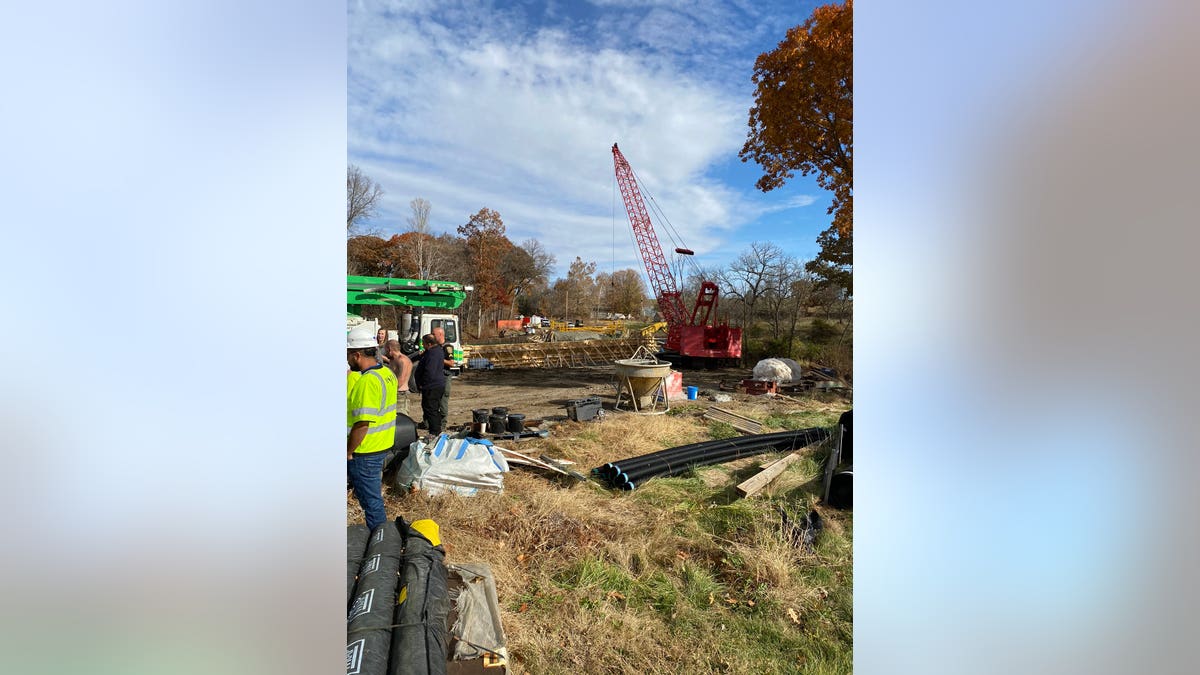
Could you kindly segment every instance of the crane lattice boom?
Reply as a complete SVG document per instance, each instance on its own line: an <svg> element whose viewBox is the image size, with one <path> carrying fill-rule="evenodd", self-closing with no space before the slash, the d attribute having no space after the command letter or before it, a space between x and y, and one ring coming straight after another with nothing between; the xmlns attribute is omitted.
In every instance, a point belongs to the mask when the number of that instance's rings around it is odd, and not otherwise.
<svg viewBox="0 0 1200 675"><path fill-rule="evenodd" d="M614 142L612 148L616 177L644 264L662 315L672 329L687 322L686 315L674 277L671 273L643 200L636 179L628 162Z"/></svg>

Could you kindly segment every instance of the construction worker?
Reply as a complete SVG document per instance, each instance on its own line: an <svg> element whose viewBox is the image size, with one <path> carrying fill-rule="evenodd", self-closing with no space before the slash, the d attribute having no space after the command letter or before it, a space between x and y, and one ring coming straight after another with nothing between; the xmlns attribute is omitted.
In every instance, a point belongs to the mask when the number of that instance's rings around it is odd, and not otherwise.
<svg viewBox="0 0 1200 675"><path fill-rule="evenodd" d="M347 361L351 371L360 374L350 387L347 398L347 467L349 482L365 514L366 525L372 530L387 519L382 496L382 473L385 457L394 444L396 419L397 383L393 372L382 365L376 357L377 344L367 323L349 330L347 341Z"/></svg>
<svg viewBox="0 0 1200 675"><path fill-rule="evenodd" d="M446 344L444 328L440 327L432 328L431 332L437 342L437 347L444 351L443 364L445 387L439 406L440 417L445 425L448 418L452 374L451 369L455 364L452 344Z"/></svg>
<svg viewBox="0 0 1200 675"><path fill-rule="evenodd" d="M409 406L410 378L413 368L412 361L402 353L400 343L396 340L387 340L386 345L388 360L388 366L396 376L398 384L398 412L411 417Z"/></svg>
<svg viewBox="0 0 1200 675"><path fill-rule="evenodd" d="M428 334L421 339L425 350L415 367L415 375L422 399L423 422L431 435L440 434L444 428L445 421L440 412L440 406L446 381L443 364L443 349L438 346L434 335Z"/></svg>

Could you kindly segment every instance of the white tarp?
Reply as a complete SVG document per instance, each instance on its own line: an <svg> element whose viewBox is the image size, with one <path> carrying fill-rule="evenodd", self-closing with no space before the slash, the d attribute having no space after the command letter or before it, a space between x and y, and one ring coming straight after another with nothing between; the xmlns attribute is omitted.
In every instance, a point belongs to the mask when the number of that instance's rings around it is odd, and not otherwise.
<svg viewBox="0 0 1200 675"><path fill-rule="evenodd" d="M753 369L752 373L755 380L762 380L775 382L783 384L795 383L803 377L803 368L795 360L784 358L768 358L758 362Z"/></svg>
<svg viewBox="0 0 1200 675"><path fill-rule="evenodd" d="M503 474L510 469L502 453L492 446L491 441L476 439L456 439L442 434L428 445L419 440L411 444L408 455L403 461L397 475L397 485L402 489L414 488L422 490L431 495L453 492L469 496L481 490L500 493L503 488Z"/></svg>

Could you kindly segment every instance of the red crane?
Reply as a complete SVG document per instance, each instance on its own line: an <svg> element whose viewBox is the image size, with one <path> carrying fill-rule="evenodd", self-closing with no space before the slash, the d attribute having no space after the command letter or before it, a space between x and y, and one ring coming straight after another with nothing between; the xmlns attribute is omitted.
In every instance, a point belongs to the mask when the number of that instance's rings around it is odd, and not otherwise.
<svg viewBox="0 0 1200 675"><path fill-rule="evenodd" d="M725 324L711 325L710 320L715 321L719 290L716 284L707 280L702 281L700 291L690 314L685 309L676 283L667 263L632 169L615 142L612 147L616 177L644 264L663 319L669 325L666 349L686 357L704 359L738 359L741 355L741 329L732 328ZM675 249L681 253L690 255L692 251L685 249Z"/></svg>

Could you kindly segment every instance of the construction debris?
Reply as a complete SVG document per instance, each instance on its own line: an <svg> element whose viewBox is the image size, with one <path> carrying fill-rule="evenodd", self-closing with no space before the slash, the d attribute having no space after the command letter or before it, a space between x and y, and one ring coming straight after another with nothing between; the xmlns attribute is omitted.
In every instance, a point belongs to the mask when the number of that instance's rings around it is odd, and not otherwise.
<svg viewBox="0 0 1200 675"><path fill-rule="evenodd" d="M758 434L762 432L763 425L759 421L740 415L728 410L714 406L709 408L703 415L706 419L727 423L735 429L746 434Z"/></svg>
<svg viewBox="0 0 1200 675"><path fill-rule="evenodd" d="M815 550L816 537L824 530L823 520L816 510L810 511L804 518L794 521L782 507L776 506L781 518L781 530L784 537L793 547L797 547L811 553Z"/></svg>
<svg viewBox="0 0 1200 675"><path fill-rule="evenodd" d="M509 449L501 448L497 446L497 450L504 454L505 458L515 464L543 469L565 476L569 477L575 480L586 481L587 477L577 472L566 467L550 463Z"/></svg>

